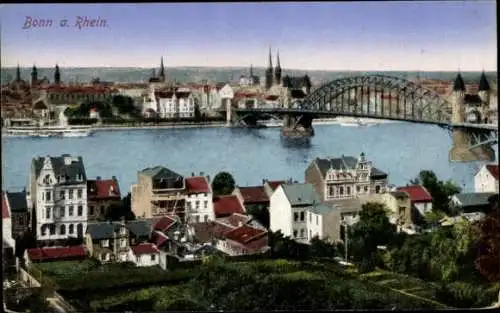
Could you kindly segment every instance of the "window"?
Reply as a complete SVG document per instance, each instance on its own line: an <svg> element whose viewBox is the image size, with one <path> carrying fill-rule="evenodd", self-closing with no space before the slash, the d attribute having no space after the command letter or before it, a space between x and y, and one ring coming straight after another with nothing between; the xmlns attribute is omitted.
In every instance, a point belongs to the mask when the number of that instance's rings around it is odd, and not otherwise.
<svg viewBox="0 0 500 313"><path fill-rule="evenodd" d="M208 215L204 215L204 222L208 222Z"/></svg>
<svg viewBox="0 0 500 313"><path fill-rule="evenodd" d="M78 189L77 192L77 197L78 199L82 199L83 192L82 189Z"/></svg>
<svg viewBox="0 0 500 313"><path fill-rule="evenodd" d="M300 236L301 238L305 237L305 231L306 230L302 229L300 231Z"/></svg>
<svg viewBox="0 0 500 313"><path fill-rule="evenodd" d="M199 209L199 203L200 205L199 200L197 200L196 202L195 200L195 205L196 209Z"/></svg>
<svg viewBox="0 0 500 313"><path fill-rule="evenodd" d="M83 226L80 222L77 226L77 235L79 238L83 237Z"/></svg>
<svg viewBox="0 0 500 313"><path fill-rule="evenodd" d="M303 211L301 212L300 213L300 220L303 221L305 220L305 212Z"/></svg>
<svg viewBox="0 0 500 313"><path fill-rule="evenodd" d="M342 186L340 186L339 190L339 194L342 195L344 194L344 187Z"/></svg>
<svg viewBox="0 0 500 313"><path fill-rule="evenodd" d="M41 228L41 234L42 236L46 236L47 234L47 227L46 225L42 225Z"/></svg>
<svg viewBox="0 0 500 313"><path fill-rule="evenodd" d="M195 217L196 222L200 222L200 217L201 216L197 215Z"/></svg>
<svg viewBox="0 0 500 313"><path fill-rule="evenodd" d="M294 212L294 221L298 221L299 217L299 216L298 212Z"/></svg>
<svg viewBox="0 0 500 313"><path fill-rule="evenodd" d="M94 206L90 206L89 209L89 215L94 215Z"/></svg>
<svg viewBox="0 0 500 313"><path fill-rule="evenodd" d="M208 207L208 202L206 199L204 202L204 209L207 209Z"/></svg>
<svg viewBox="0 0 500 313"><path fill-rule="evenodd" d="M329 196L334 196L335 192L335 189L333 185L329 185L328 188L328 192Z"/></svg>
<svg viewBox="0 0 500 313"><path fill-rule="evenodd" d="M79 205L78 208L78 216L82 216L83 214L83 206Z"/></svg>
<svg viewBox="0 0 500 313"><path fill-rule="evenodd" d="M319 217L320 216L316 215L316 225L319 225Z"/></svg>
<svg viewBox="0 0 500 313"><path fill-rule="evenodd" d="M47 201L51 201L51 193L50 191L46 191L45 200Z"/></svg>
<svg viewBox="0 0 500 313"><path fill-rule="evenodd" d="M69 234L73 234L74 232L74 226L75 225L71 224L69 226L69 231L68 232Z"/></svg>
<svg viewBox="0 0 500 313"><path fill-rule="evenodd" d="M187 202L187 207L190 211L192 208L192 203L191 202Z"/></svg>
<svg viewBox="0 0 500 313"><path fill-rule="evenodd" d="M359 194L360 190L360 186L356 186L356 190Z"/></svg>
<svg viewBox="0 0 500 313"><path fill-rule="evenodd" d="M103 215L105 214L105 206L100 206L100 214Z"/></svg>
<svg viewBox="0 0 500 313"><path fill-rule="evenodd" d="M155 261L156 260L156 256L157 255L153 254L151 256L151 261Z"/></svg>
<svg viewBox="0 0 500 313"><path fill-rule="evenodd" d="M50 227L50 235L55 235L56 229L55 225L53 224L51 224Z"/></svg>
<svg viewBox="0 0 500 313"><path fill-rule="evenodd" d="M50 219L51 217L51 207L46 207L46 219Z"/></svg>
<svg viewBox="0 0 500 313"><path fill-rule="evenodd" d="M69 197L67 198L72 199L73 199L73 189L70 189L69 192Z"/></svg>
<svg viewBox="0 0 500 313"><path fill-rule="evenodd" d="M351 193L351 187L349 186L345 187L347 188L347 192L346 190L347 195L350 195Z"/></svg>
<svg viewBox="0 0 500 313"><path fill-rule="evenodd" d="M66 228L64 224L60 226L60 233L61 235L65 235L66 233Z"/></svg>
<svg viewBox="0 0 500 313"><path fill-rule="evenodd" d="M294 230L293 233L293 237L296 238L297 238L298 231L296 230Z"/></svg>
<svg viewBox="0 0 500 313"><path fill-rule="evenodd" d="M65 215L65 208L66 207L62 206L60 208L60 217L64 217Z"/></svg>
<svg viewBox="0 0 500 313"><path fill-rule="evenodd" d="M74 212L74 206L69 206L68 212L68 216L73 216Z"/></svg>
<svg viewBox="0 0 500 313"><path fill-rule="evenodd" d="M368 192L368 186L364 186L364 191L367 192Z"/></svg>
<svg viewBox="0 0 500 313"><path fill-rule="evenodd" d="M107 240L102 240L101 242L101 246L105 248L109 247L109 240L105 239Z"/></svg>
<svg viewBox="0 0 500 313"><path fill-rule="evenodd" d="M312 213L309 213L309 222L313 223L312 222Z"/></svg>
<svg viewBox="0 0 500 313"><path fill-rule="evenodd" d="M309 239L312 239L312 230L309 230Z"/></svg>
<svg viewBox="0 0 500 313"><path fill-rule="evenodd" d="M63 190L61 190L59 194L59 198L63 200L65 199L65 191Z"/></svg>
<svg viewBox="0 0 500 313"><path fill-rule="evenodd" d="M381 189L379 185L377 185L375 189L376 194L377 193L380 193L380 189Z"/></svg>

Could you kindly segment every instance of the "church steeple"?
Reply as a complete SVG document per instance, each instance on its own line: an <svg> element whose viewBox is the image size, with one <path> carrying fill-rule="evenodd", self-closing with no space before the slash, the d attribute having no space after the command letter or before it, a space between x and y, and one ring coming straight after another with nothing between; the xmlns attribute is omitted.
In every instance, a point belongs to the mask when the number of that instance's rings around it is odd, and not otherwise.
<svg viewBox="0 0 500 313"><path fill-rule="evenodd" d="M32 69L31 76L31 85L35 85L36 84L38 80L38 75L37 68L34 64Z"/></svg>
<svg viewBox="0 0 500 313"><path fill-rule="evenodd" d="M251 64L250 66L249 75L252 80L253 77L253 65Z"/></svg>
<svg viewBox="0 0 500 313"><path fill-rule="evenodd" d="M466 90L464 81L460 72L457 75L453 85L453 91L458 91L462 92Z"/></svg>
<svg viewBox="0 0 500 313"><path fill-rule="evenodd" d="M280 64L279 50L277 50L277 61L276 66L274 72L275 83L277 84L281 84L282 72Z"/></svg>
<svg viewBox="0 0 500 313"><path fill-rule="evenodd" d="M483 70L480 78L479 87L479 91L488 91L490 90L490 86L486 77L484 70Z"/></svg>
<svg viewBox="0 0 500 313"><path fill-rule="evenodd" d="M61 77L60 70L58 64L56 64L55 68L54 79L54 83L56 84L60 84L61 82Z"/></svg>
<svg viewBox="0 0 500 313"><path fill-rule="evenodd" d="M21 81L21 75L19 63L17 64L16 75L16 81L19 82Z"/></svg>
<svg viewBox="0 0 500 313"><path fill-rule="evenodd" d="M265 78L265 83L266 89L270 89L273 85L273 76L272 57L271 48L270 46L269 51L268 68L266 69Z"/></svg>
<svg viewBox="0 0 500 313"><path fill-rule="evenodd" d="M271 69L271 71L273 67L272 64L272 56L271 47L269 47L268 65L268 69Z"/></svg>
<svg viewBox="0 0 500 313"><path fill-rule="evenodd" d="M161 57L160 73L159 75L163 82L165 81L165 73L164 66L163 57Z"/></svg>

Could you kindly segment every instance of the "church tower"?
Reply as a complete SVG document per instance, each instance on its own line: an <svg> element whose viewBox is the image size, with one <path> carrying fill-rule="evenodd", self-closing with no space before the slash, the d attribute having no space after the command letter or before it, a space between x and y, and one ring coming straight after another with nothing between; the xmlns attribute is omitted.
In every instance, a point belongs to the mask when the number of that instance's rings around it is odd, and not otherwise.
<svg viewBox="0 0 500 313"><path fill-rule="evenodd" d="M162 82L165 82L165 72L163 60L163 57L161 57L160 73L159 76Z"/></svg>
<svg viewBox="0 0 500 313"><path fill-rule="evenodd" d="M491 89L484 71L483 71L480 78L479 86L478 91L478 95L482 101L481 109L482 121L480 122L487 123L488 123L489 112L490 106L490 97Z"/></svg>
<svg viewBox="0 0 500 313"><path fill-rule="evenodd" d="M276 66L274 72L274 83L277 85L281 85L282 71L280 64L279 50L277 50L277 61Z"/></svg>
<svg viewBox="0 0 500 313"><path fill-rule="evenodd" d="M462 77L459 72L453 84L453 91L452 114L452 123L465 123L465 84Z"/></svg>
<svg viewBox="0 0 500 313"><path fill-rule="evenodd" d="M16 74L16 82L20 82L21 81L21 77L20 68L19 64L17 65Z"/></svg>
<svg viewBox="0 0 500 313"><path fill-rule="evenodd" d="M59 67L56 63L54 77L54 83L56 84L60 84L61 82L61 76Z"/></svg>
<svg viewBox="0 0 500 313"><path fill-rule="evenodd" d="M273 76L272 57L271 48L269 48L269 53L268 66L265 72L265 85L266 89L270 89L273 85Z"/></svg>
<svg viewBox="0 0 500 313"><path fill-rule="evenodd" d="M34 64L32 69L31 76L31 85L33 86L37 84L38 80L38 73L37 68Z"/></svg>

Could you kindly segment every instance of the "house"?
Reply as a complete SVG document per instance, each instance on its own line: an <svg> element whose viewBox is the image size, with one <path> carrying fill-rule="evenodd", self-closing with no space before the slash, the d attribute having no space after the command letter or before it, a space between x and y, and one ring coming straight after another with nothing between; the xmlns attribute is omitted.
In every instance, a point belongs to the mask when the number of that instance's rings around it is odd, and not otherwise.
<svg viewBox="0 0 500 313"><path fill-rule="evenodd" d="M18 238L22 236L29 228L29 214L27 198L27 194L25 190L18 192L5 192L6 201L6 205L8 206L12 223L12 234L13 238Z"/></svg>
<svg viewBox="0 0 500 313"><path fill-rule="evenodd" d="M106 221L102 222L89 223L87 227L85 242L87 248L90 256L95 258L102 262L124 262L128 261L128 255L130 247L130 236L129 231L124 222L119 222Z"/></svg>
<svg viewBox="0 0 500 313"><path fill-rule="evenodd" d="M334 242L339 240L340 236L340 229L341 217L338 209L323 204L312 184L281 184L270 198L270 228L272 232L281 231L284 236L289 236L293 239L303 243L309 243L313 237L317 237Z"/></svg>
<svg viewBox="0 0 500 313"><path fill-rule="evenodd" d="M456 213L472 213L479 212L488 213L490 206L489 198L497 194L496 193L488 192L475 192L473 193L461 193L453 195L450 200L450 206L454 209Z"/></svg>
<svg viewBox="0 0 500 313"><path fill-rule="evenodd" d="M274 192L279 186L280 185L284 183L291 182L291 181L282 180L276 181L267 180L263 180L263 186L266 193L269 199L271 199L270 198Z"/></svg>
<svg viewBox="0 0 500 313"><path fill-rule="evenodd" d="M381 202L390 210L391 214L389 217L390 222L398 226L398 230L405 226L413 224L412 213L412 204L411 200L409 196L406 192L398 191L393 191L382 194L380 198Z"/></svg>
<svg viewBox="0 0 500 313"><path fill-rule="evenodd" d="M73 237L83 238L86 230L87 220L87 178L82 157L76 157L65 154L58 157L50 157L52 156L34 158L32 162L29 180L29 197L28 205L30 206L32 226L36 233L36 241L49 242L56 242Z"/></svg>
<svg viewBox="0 0 500 313"><path fill-rule="evenodd" d="M129 259L139 267L154 266L159 265L159 256L160 252L154 244L150 243L141 243L131 247L129 253Z"/></svg>
<svg viewBox="0 0 500 313"><path fill-rule="evenodd" d="M228 195L224 196L220 196L213 199L213 205L215 218L221 218L229 216L234 213L245 214L246 210L242 203L240 201L237 196L233 195Z"/></svg>
<svg viewBox="0 0 500 313"><path fill-rule="evenodd" d="M47 120L48 122L49 116L49 109L47 105L43 100L38 100L33 106L33 111L36 116L42 120Z"/></svg>
<svg viewBox="0 0 500 313"><path fill-rule="evenodd" d="M104 220L113 206L121 206L121 195L118 182L114 175L111 179L102 179L98 177L94 180L87 180L87 192L88 214L88 220Z"/></svg>
<svg viewBox="0 0 500 313"><path fill-rule="evenodd" d="M155 116L159 115L158 114L158 102L156 96L155 88L152 85L148 90L147 95L144 96L142 105L142 109L143 115L147 118Z"/></svg>
<svg viewBox="0 0 500 313"><path fill-rule="evenodd" d="M323 201L328 202L339 200L356 198L365 196L376 193L382 193L386 191L387 187L387 174L376 168L366 158L364 153L361 153L359 157L355 158L351 156L343 156L339 158L314 159L305 171L305 182L313 185Z"/></svg>
<svg viewBox="0 0 500 313"><path fill-rule="evenodd" d="M81 246L65 247L54 247L32 248L26 250L24 255L24 259L28 267L32 263L37 263L55 261L83 260L87 258L87 252L84 246L82 244Z"/></svg>
<svg viewBox="0 0 500 313"><path fill-rule="evenodd" d="M185 184L184 177L162 166L155 166L157 167L143 169L137 173L137 184L132 185L131 190L131 202L132 210L136 217L146 218L159 217L175 214L183 214L186 206L185 202Z"/></svg>
<svg viewBox="0 0 500 313"><path fill-rule="evenodd" d="M185 178L186 194L186 204L187 220L196 222L205 221L205 222L214 220L215 216L213 206L213 195L211 187L207 177L203 176L194 176L194 174L190 177Z"/></svg>
<svg viewBox="0 0 500 313"><path fill-rule="evenodd" d="M241 203L247 208L250 206L261 207L267 208L269 205L269 198L265 190L264 186L247 186L243 187L237 187L234 189L232 194L236 196Z"/></svg>
<svg viewBox="0 0 500 313"><path fill-rule="evenodd" d="M474 176L474 180L475 192L480 193L488 192L499 193L499 173L498 164L489 164L487 165L483 165Z"/></svg>
<svg viewBox="0 0 500 313"><path fill-rule="evenodd" d="M417 210L421 216L425 216L425 213L432 211L432 200L433 200L431 195L424 186L418 185L414 185L410 186L402 187L397 188L397 191L403 192L407 193L413 205Z"/></svg>
<svg viewBox="0 0 500 313"><path fill-rule="evenodd" d="M195 110L194 100L194 96L190 91L186 90L170 90L168 91L159 91L155 92L155 98L158 99L158 112L161 118L193 118Z"/></svg>

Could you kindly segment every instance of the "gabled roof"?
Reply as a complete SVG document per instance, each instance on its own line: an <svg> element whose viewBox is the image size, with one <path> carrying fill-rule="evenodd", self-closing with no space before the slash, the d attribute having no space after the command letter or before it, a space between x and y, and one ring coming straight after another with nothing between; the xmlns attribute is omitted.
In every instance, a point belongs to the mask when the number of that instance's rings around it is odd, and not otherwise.
<svg viewBox="0 0 500 313"><path fill-rule="evenodd" d="M499 180L499 168L497 164L489 164L485 166L487 167L486 168L496 180Z"/></svg>
<svg viewBox="0 0 500 313"><path fill-rule="evenodd" d="M494 195L496 194L494 193L460 193L453 196L460 204L460 206L464 207L469 206L482 206L489 205L489 198Z"/></svg>
<svg viewBox="0 0 500 313"><path fill-rule="evenodd" d="M153 224L153 228L154 230L165 231L167 230L173 225L177 222L177 220L173 218L168 216L165 216L161 218Z"/></svg>
<svg viewBox="0 0 500 313"><path fill-rule="evenodd" d="M210 222L194 223L192 225L194 232L194 237L197 242L202 243L210 242L209 241L214 238L219 238L223 236L226 232L230 231L236 227L234 227L225 223L213 222L214 221Z"/></svg>
<svg viewBox="0 0 500 313"><path fill-rule="evenodd" d="M179 174L169 169L162 166L155 166L157 167L143 169L141 172L143 174L149 176L154 179L159 179L164 178L162 179L170 180L183 179L183 177Z"/></svg>
<svg viewBox="0 0 500 313"><path fill-rule="evenodd" d="M93 241L94 240L100 240L113 238L113 235L116 230L120 227L121 223L116 222L102 221L104 222L99 222L89 223L86 230L86 233L90 235Z"/></svg>
<svg viewBox="0 0 500 313"><path fill-rule="evenodd" d="M20 191L22 192L6 192L7 199L9 204L10 211L16 213L26 213L28 212L28 208L27 195L25 191Z"/></svg>
<svg viewBox="0 0 500 313"><path fill-rule="evenodd" d="M150 243L142 243L131 247L132 252L136 255L150 254L159 253L159 251L157 247L154 244Z"/></svg>
<svg viewBox="0 0 500 313"><path fill-rule="evenodd" d="M229 216L217 219L217 222L219 222L235 227L237 227L243 224L247 224L251 219L249 216L242 214L236 213L234 213Z"/></svg>
<svg viewBox="0 0 500 313"><path fill-rule="evenodd" d="M151 236L151 240L157 248L159 248L163 246L168 240L169 239L168 236L161 232L156 230L156 231L153 232Z"/></svg>
<svg viewBox="0 0 500 313"><path fill-rule="evenodd" d="M490 90L490 86L487 79L484 71L483 71L480 78L479 86L478 90L481 91L488 91Z"/></svg>
<svg viewBox="0 0 500 313"><path fill-rule="evenodd" d="M333 211L334 209L334 208L324 204L320 203L319 203L310 207L308 210L309 211L316 214L320 215L329 213Z"/></svg>
<svg viewBox="0 0 500 313"><path fill-rule="evenodd" d="M413 186L400 187L396 190L407 193L411 201L416 203L423 202L430 202L432 201L432 197L425 187L418 185L411 185Z"/></svg>
<svg viewBox="0 0 500 313"><path fill-rule="evenodd" d="M125 226L130 230L131 233L137 237L149 237L151 232L153 228L153 226L156 221L156 219L142 219L138 220L128 221Z"/></svg>
<svg viewBox="0 0 500 313"><path fill-rule="evenodd" d="M251 241L259 238L267 233L267 231L261 229L257 229L252 227L248 225L244 225L239 227L225 233L224 236L225 238L236 242L242 245L246 245Z"/></svg>
<svg viewBox="0 0 500 313"><path fill-rule="evenodd" d="M207 178L203 176L196 176L194 177L189 177L185 178L185 182L188 195L189 194L210 193L210 185L208 182Z"/></svg>
<svg viewBox="0 0 500 313"><path fill-rule="evenodd" d="M287 183L287 181L286 180L283 180L279 181L268 181L264 182L267 183L272 190L274 191L282 184Z"/></svg>
<svg viewBox="0 0 500 313"><path fill-rule="evenodd" d="M86 251L84 246L76 246L72 247L53 247L35 248L27 249L27 253L30 260L35 261L42 261L59 259L64 258L79 258L86 257Z"/></svg>
<svg viewBox="0 0 500 313"><path fill-rule="evenodd" d="M400 191L393 191L389 193L391 194L391 195L398 199L404 199L409 198L409 196L406 192Z"/></svg>
<svg viewBox="0 0 500 313"><path fill-rule="evenodd" d="M303 183L299 184L283 184L281 185L288 200L291 206L309 206L317 204L321 202L317 193L312 184Z"/></svg>
<svg viewBox="0 0 500 313"><path fill-rule="evenodd" d="M59 183L64 185L81 184L82 182L77 180L78 174L82 175L83 182L86 181L87 179L84 165L83 160L81 156L73 157L67 154L63 154L62 156L54 157L47 156L49 157L56 177L60 176L64 176L66 181ZM32 161L34 165L36 178L38 178L43 167L45 159L45 157L32 158L34 159ZM65 163L65 159L69 160L68 164Z"/></svg>
<svg viewBox="0 0 500 313"><path fill-rule="evenodd" d="M2 219L6 219L10 218L9 206L6 193L2 191Z"/></svg>
<svg viewBox="0 0 500 313"><path fill-rule="evenodd" d="M223 196L217 197L213 199L214 211L216 218L228 216L234 213L246 214L244 208L236 196L232 195L228 196Z"/></svg>
<svg viewBox="0 0 500 313"><path fill-rule="evenodd" d="M95 180L87 180L87 195L89 199L101 199L116 198L120 199L121 197L120 190L118 185L118 181L115 179L101 179L99 178Z"/></svg>
<svg viewBox="0 0 500 313"><path fill-rule="evenodd" d="M238 189L242 196L244 205L245 204L267 203L268 203L269 199L265 191L265 190L264 186L247 186L243 187L238 187Z"/></svg>
<svg viewBox="0 0 500 313"><path fill-rule="evenodd" d="M325 179L327 173L330 168L338 170L342 170L343 169L347 170L354 169L358 161L357 158L350 156L343 156L339 158L324 159L320 158L315 159L311 162L315 162L320 171L322 178ZM370 175L371 178L386 178L388 174L380 170L375 167L372 167Z"/></svg>

